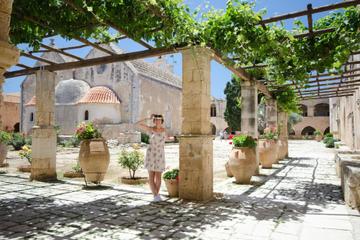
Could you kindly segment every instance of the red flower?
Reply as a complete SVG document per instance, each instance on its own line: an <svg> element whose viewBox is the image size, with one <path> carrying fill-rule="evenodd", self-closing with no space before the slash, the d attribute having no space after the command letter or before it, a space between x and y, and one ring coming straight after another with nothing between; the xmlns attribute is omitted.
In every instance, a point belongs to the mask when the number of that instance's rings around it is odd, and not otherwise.
<svg viewBox="0 0 360 240"><path fill-rule="evenodd" d="M232 145L232 142L229 142L230 145Z"/></svg>
<svg viewBox="0 0 360 240"><path fill-rule="evenodd" d="M179 181L179 176L176 176L176 180Z"/></svg>

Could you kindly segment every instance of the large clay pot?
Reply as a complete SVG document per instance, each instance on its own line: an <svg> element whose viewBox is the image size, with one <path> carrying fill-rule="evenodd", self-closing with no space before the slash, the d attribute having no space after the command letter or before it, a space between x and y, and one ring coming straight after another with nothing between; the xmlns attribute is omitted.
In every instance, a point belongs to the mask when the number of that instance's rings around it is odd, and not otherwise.
<svg viewBox="0 0 360 240"><path fill-rule="evenodd" d="M177 179L164 179L167 190L170 197L178 197L179 195L179 188L178 186L179 184Z"/></svg>
<svg viewBox="0 0 360 240"><path fill-rule="evenodd" d="M277 162L278 155L277 152L277 143L273 140L260 140L259 143L259 157L262 168L272 168L272 164Z"/></svg>
<svg viewBox="0 0 360 240"><path fill-rule="evenodd" d="M227 177L233 177L233 175L230 169L229 162L226 162L225 166Z"/></svg>
<svg viewBox="0 0 360 240"><path fill-rule="evenodd" d="M3 143L0 143L0 166L3 165L7 155L8 149L7 150L7 145Z"/></svg>
<svg viewBox="0 0 360 240"><path fill-rule="evenodd" d="M322 136L320 135L316 135L315 138L316 141L319 142L322 140Z"/></svg>
<svg viewBox="0 0 360 240"><path fill-rule="evenodd" d="M242 147L240 148L233 148L230 154L229 161L229 163L230 169L236 180L236 183L245 184L249 184L250 182L251 177L255 174L256 168L257 170L256 153L255 148Z"/></svg>
<svg viewBox="0 0 360 240"><path fill-rule="evenodd" d="M287 142L282 140L278 140L278 160L282 160L282 159L286 158L287 154L288 149L287 151L288 145L287 147Z"/></svg>
<svg viewBox="0 0 360 240"><path fill-rule="evenodd" d="M101 139L82 140L80 147L79 158L79 162L85 176L86 182L92 182L98 184L103 180L107 170L109 164L110 158L109 150L105 140L100 138Z"/></svg>

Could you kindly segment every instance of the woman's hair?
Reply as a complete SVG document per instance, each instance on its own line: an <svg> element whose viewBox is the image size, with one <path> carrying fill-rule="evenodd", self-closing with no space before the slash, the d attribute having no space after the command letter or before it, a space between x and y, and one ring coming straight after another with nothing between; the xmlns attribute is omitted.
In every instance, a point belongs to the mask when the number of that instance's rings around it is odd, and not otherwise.
<svg viewBox="0 0 360 240"><path fill-rule="evenodd" d="M155 124L155 119L159 118L158 119L160 118L163 124L164 122L164 117L161 115L154 114L153 117L153 121Z"/></svg>

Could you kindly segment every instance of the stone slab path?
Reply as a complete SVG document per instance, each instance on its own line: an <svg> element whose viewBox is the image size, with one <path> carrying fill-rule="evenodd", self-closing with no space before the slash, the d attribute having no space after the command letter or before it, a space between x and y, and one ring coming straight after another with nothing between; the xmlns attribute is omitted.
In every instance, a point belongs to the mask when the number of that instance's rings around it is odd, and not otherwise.
<svg viewBox="0 0 360 240"><path fill-rule="evenodd" d="M216 200L206 203L183 202L176 199L166 199L160 203L151 203L152 196L142 189L122 186L108 185L95 189L84 188L81 183L73 181L65 181L54 183L29 182L25 175L10 173L0 175L0 239L169 239L274 239L278 240L287 239L312 240L310 239L343 240L360 239L360 212L346 208L341 197L340 181L335 175L334 158L334 150L324 148L323 144L312 141L290 141L290 158L282 161L271 170L261 170L261 175L253 178L253 185L236 185L231 178L215 184Z"/></svg>

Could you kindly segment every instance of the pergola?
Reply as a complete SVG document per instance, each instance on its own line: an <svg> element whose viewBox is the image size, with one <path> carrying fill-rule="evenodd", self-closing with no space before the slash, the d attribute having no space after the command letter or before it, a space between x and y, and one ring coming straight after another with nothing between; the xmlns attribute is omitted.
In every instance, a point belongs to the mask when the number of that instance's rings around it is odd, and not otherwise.
<svg viewBox="0 0 360 240"><path fill-rule="evenodd" d="M264 67L266 64L238 67L237 60L228 56L209 46L190 46L183 44L179 44L168 47L155 47L145 40L132 38L132 34L110 20L104 20L97 16L93 16L94 23L105 24L122 35L115 40L131 39L141 45L145 50L119 54L113 52L103 47L104 42L95 42L90 39L80 38L72 38L82 44L57 48L41 43L40 49L28 52L24 51L19 51L8 43L10 20L11 15L53 32L48 38L59 34L50 25L35 16L24 13L22 9L12 5L13 0L0 0L0 72L6 79L33 74L37 75L36 98L37 117L33 135L33 151L32 178L39 180L56 177L55 165L56 155L56 140L53 128L54 122L54 84L56 71L86 67L102 64L140 59L159 56L179 52L183 53L183 72L182 133L180 140L180 197L187 199L205 200L212 197L212 140L210 124L210 61L213 59L224 65L236 75L242 79L241 93L242 97L242 117L241 124L242 130L257 138L257 100L258 90L268 97L268 123L282 125L280 139L286 142L287 138L286 121L287 117L286 113L276 111L276 103L273 97L281 88L270 80L253 78L246 70L251 68ZM344 66L345 71L336 75L330 73L309 75L309 80L307 86L300 86L290 79L286 85L295 88L300 99L310 99L349 96L360 83L360 74L356 73L359 69L350 69L346 67L360 62L346 62ZM280 21L307 15L308 23L308 31L294 36L299 38L310 37L334 31L334 29L313 30L313 14L360 4L360 0L353 0L315 8L309 4L306 10L261 20L258 24L263 26ZM71 51L85 47L92 47L102 52L107 56L90 59L84 59ZM71 58L73 62L59 63L53 62L35 55L35 53L56 52ZM33 67L18 61L19 55L41 62L43 66ZM72 0L66 0L67 8L80 13L86 13L85 9ZM150 9L154 15L160 18L166 17L156 9ZM12 65L15 65L21 69L4 72ZM0 86L4 80L0 79ZM287 149L287 143L283 147Z"/></svg>

